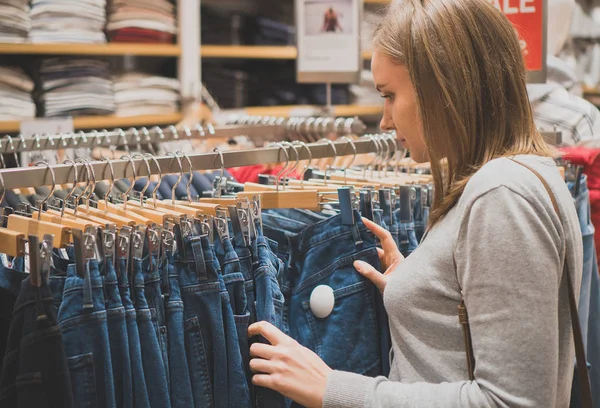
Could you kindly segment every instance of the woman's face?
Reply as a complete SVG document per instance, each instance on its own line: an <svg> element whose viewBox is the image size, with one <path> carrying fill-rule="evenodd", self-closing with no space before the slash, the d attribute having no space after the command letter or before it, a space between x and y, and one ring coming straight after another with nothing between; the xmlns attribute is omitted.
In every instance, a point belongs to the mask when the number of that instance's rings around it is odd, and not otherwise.
<svg viewBox="0 0 600 408"><path fill-rule="evenodd" d="M407 69L404 65L395 64L388 56L374 51L371 66L375 86L385 100L383 117L380 124L382 129L388 131L394 130L400 143L409 150L413 159L417 162L427 162L429 159L423 135L423 128L418 112L416 94Z"/></svg>

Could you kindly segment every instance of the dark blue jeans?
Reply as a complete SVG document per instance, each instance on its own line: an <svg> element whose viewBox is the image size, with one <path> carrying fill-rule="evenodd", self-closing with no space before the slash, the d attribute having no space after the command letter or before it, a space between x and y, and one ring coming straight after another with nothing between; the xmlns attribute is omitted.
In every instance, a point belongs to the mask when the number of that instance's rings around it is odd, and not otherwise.
<svg viewBox="0 0 600 408"><path fill-rule="evenodd" d="M288 322L291 336L315 352L332 368L370 376L382 375L386 372L389 348L388 328L381 295L374 285L364 279L353 267L353 261L361 260L381 269L376 249L376 238L366 228L356 212L357 225L349 226L341 224L341 216L337 215L305 229L293 239L291 262L281 285L288 302ZM311 310L309 298L317 285L327 285L333 289L335 303L332 313L324 318L316 317Z"/></svg>
<svg viewBox="0 0 600 408"><path fill-rule="evenodd" d="M164 366L164 370L167 374L167 383L170 383L169 378L168 343L168 333L165 321L164 299L161 287L161 277L157 262L157 254L148 254L144 259L142 264L145 286L145 295L152 317L152 322L154 326L159 343Z"/></svg>
<svg viewBox="0 0 600 408"><path fill-rule="evenodd" d="M125 314L130 363L132 372L132 382L134 405L136 407L149 407L150 403L142 359L142 352L140 340L140 334L137 321L137 314L132 301L128 277L126 272L118 275L118 287L121 300L125 310ZM119 271L125 271L126 259L120 258L118 261Z"/></svg>
<svg viewBox="0 0 600 408"><path fill-rule="evenodd" d="M223 298L229 298L222 296L222 290L224 286L219 270L215 267L215 259L206 236L186 238L183 248L178 248L174 256L176 268L184 304L184 326L186 351L191 380L195 407L228 407L227 349L225 335L225 328L222 309Z"/></svg>
<svg viewBox="0 0 600 408"><path fill-rule="evenodd" d="M417 248L418 244L414 222L400 222L400 210L399 208L393 211L393 215L395 226L391 230L394 237L397 230L397 245L404 258L408 256Z"/></svg>
<svg viewBox="0 0 600 408"><path fill-rule="evenodd" d="M88 405L76 405L73 398L70 375L61 332L57 324L57 314L49 287L45 281L39 289L31 285L29 278L25 278L20 285L21 289L14 305L13 319L10 327L6 351L0 379L0 407L15 408L44 407L79 407ZM19 275L13 275L9 280L18 279ZM9 282L3 278L3 284Z"/></svg>
<svg viewBox="0 0 600 408"><path fill-rule="evenodd" d="M129 342L127 330L126 314L118 287L118 280L112 259L108 258L106 264L106 268L104 272L104 287L106 299L106 304L107 322L114 382L115 394L116 402L118 407L134 407L133 381L131 363L130 359Z"/></svg>
<svg viewBox="0 0 600 408"><path fill-rule="evenodd" d="M167 258L161 267L163 274L168 274L169 282L168 281L167 301L165 307L166 326L169 334L168 339L168 350L170 377L170 389L172 408L185 408L194 406L194 402L188 362L186 355L184 328L184 305L181 294L177 272L176 268L174 267L172 254L167 252Z"/></svg>
<svg viewBox="0 0 600 408"><path fill-rule="evenodd" d="M103 283L96 260L88 260L85 265L85 277L78 276L74 263L68 266L62 301L58 315L58 321L61 330L72 382L72 386L76 407L116 407L114 383Z"/></svg>
<svg viewBox="0 0 600 408"><path fill-rule="evenodd" d="M225 253L222 266L223 278L229 297L238 342L236 345L228 338L228 356L231 348L231 357L228 361L228 373L231 395L235 397L235 404L230 398L230 406L243 407L249 407L253 406L250 394L251 381L251 373L249 367L249 353L248 330L250 319L250 314L248 310L245 286L245 278L241 270L241 265L230 239L225 239L222 243ZM224 310L225 315L229 314L228 310Z"/></svg>
<svg viewBox="0 0 600 408"><path fill-rule="evenodd" d="M136 311L141 347L143 365L149 399L152 407L171 407L170 403L169 388L167 379L167 375L162 354L151 311L148 304L145 293L145 284L141 259L133 259L133 275L132 280L133 284L133 299Z"/></svg>
<svg viewBox="0 0 600 408"><path fill-rule="evenodd" d="M284 326L284 298L279 286L278 277L278 268L273 263L273 256L269 244L260 231L256 239L256 246L254 256L254 277L256 298L255 299L255 306L257 321L266 321L286 332L288 331ZM281 394L269 389L256 387L254 392L256 407L274 408L286 406L286 400ZM260 339L260 341L267 343L266 339Z"/></svg>
<svg viewBox="0 0 600 408"><path fill-rule="evenodd" d="M23 272L18 271L5 267L0 261L0 349L4 353L7 349L7 343L9 336L9 332L13 319L13 312L21 287L22 281L30 275ZM0 374L2 371L3 359L0 359Z"/></svg>

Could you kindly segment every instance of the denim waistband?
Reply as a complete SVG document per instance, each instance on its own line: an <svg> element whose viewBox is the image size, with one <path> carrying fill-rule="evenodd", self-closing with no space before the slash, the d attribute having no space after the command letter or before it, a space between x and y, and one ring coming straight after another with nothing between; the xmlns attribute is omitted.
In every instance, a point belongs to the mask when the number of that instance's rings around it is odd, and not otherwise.
<svg viewBox="0 0 600 408"><path fill-rule="evenodd" d="M19 272L4 266L0 261L0 289L4 289L15 297L19 294L21 287L22 282L29 274L23 272Z"/></svg>
<svg viewBox="0 0 600 408"><path fill-rule="evenodd" d="M213 246L210 243L208 237L203 235L184 239L184 251L178 249L175 254L175 264L185 268L186 272L183 284L198 284L206 282L213 282L219 280L220 270L220 266L216 257Z"/></svg>
<svg viewBox="0 0 600 408"><path fill-rule="evenodd" d="M355 240L355 244L360 243L361 237L368 230L362 221L359 213L355 210L354 219L355 217L355 225L351 226L342 224L342 218L341 214L336 215L318 223L309 226L299 233L297 239L297 245L298 253L301 254L306 251L315 246L323 243L346 235L351 236ZM361 236L356 236L357 232Z"/></svg>

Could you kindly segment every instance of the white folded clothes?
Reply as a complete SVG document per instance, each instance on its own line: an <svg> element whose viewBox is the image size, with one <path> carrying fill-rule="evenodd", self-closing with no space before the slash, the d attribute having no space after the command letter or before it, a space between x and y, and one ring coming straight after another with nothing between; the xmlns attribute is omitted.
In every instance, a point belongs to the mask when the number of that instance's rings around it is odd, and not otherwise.
<svg viewBox="0 0 600 408"><path fill-rule="evenodd" d="M142 88L160 88L171 89L178 92L180 88L180 80L172 78L135 73L129 73L114 77L114 88L116 92L123 90L128 90Z"/></svg>
<svg viewBox="0 0 600 408"><path fill-rule="evenodd" d="M49 31L31 32L29 36L30 42L35 43L88 43L99 44L108 42L104 33L89 33L79 30L72 30L61 32L63 33Z"/></svg>

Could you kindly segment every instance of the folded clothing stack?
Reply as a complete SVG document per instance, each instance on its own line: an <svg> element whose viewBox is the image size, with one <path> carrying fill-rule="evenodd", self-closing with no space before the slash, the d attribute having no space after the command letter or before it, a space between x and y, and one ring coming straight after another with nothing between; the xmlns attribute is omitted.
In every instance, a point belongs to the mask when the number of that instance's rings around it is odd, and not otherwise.
<svg viewBox="0 0 600 408"><path fill-rule="evenodd" d="M116 108L116 116L125 116L162 115L175 113L179 111L180 93L179 94L180 82L176 79L139 73L125 73L114 78L114 84Z"/></svg>
<svg viewBox="0 0 600 408"><path fill-rule="evenodd" d="M174 43L177 32L177 25L175 15L175 7L172 1L164 0L114 0L111 4L109 14L107 27L106 28L111 42L165 43Z"/></svg>
<svg viewBox="0 0 600 408"><path fill-rule="evenodd" d="M0 120L15 120L26 119L35 117L36 111L32 96L32 92L34 89L34 82L20 67L4 66L0 68Z"/></svg>
<svg viewBox="0 0 600 408"><path fill-rule="evenodd" d="M222 109L223 108L228 109L241 108L249 105L249 83L250 77L248 72L243 70L232 67L226 67L220 64L207 63L202 66L203 81L207 89Z"/></svg>
<svg viewBox="0 0 600 408"><path fill-rule="evenodd" d="M106 0L31 0L31 18L32 26L29 38L33 43L106 43L106 37L103 31L106 23Z"/></svg>
<svg viewBox="0 0 600 408"><path fill-rule="evenodd" d="M108 62L94 59L68 58L49 58L42 62L39 73L37 99L39 108L43 112L45 117L66 116L106 115L114 113L115 109L114 92L110 72L110 66Z"/></svg>
<svg viewBox="0 0 600 408"><path fill-rule="evenodd" d="M0 0L0 43L22 43L27 42L29 32L31 28L31 20L29 14L29 0Z"/></svg>

